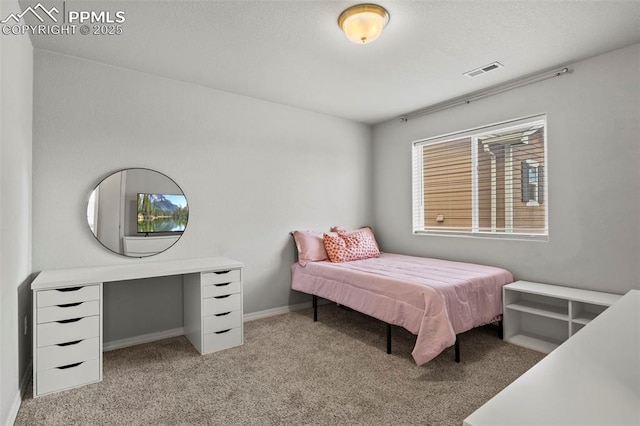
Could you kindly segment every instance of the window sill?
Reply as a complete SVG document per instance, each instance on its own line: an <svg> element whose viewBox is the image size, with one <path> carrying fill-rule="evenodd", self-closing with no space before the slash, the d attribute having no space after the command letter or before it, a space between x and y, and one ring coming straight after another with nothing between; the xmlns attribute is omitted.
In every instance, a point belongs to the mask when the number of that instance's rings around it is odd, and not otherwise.
<svg viewBox="0 0 640 426"><path fill-rule="evenodd" d="M484 233L479 232L475 233L471 232L455 231L413 231L413 234L417 236L436 236L460 238L477 238L481 239L504 240L530 241L541 242L548 242L549 238L548 234L534 234L512 233L502 233L498 234Z"/></svg>

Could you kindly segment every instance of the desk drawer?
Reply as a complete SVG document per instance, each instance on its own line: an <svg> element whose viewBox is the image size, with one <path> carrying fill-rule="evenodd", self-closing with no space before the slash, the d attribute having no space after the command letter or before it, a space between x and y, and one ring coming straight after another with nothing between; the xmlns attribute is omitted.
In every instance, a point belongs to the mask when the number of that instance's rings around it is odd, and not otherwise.
<svg viewBox="0 0 640 426"><path fill-rule="evenodd" d="M214 297L205 299L203 299L203 316L207 316L217 314L233 311L240 310L241 306L242 296L241 294L233 294L231 295Z"/></svg>
<svg viewBox="0 0 640 426"><path fill-rule="evenodd" d="M36 368L38 371L63 366L93 359L97 359L101 356L100 351L99 338L96 337L60 345L55 345L43 347L37 349L37 364Z"/></svg>
<svg viewBox="0 0 640 426"><path fill-rule="evenodd" d="M209 285L203 286L203 298L207 298L237 293L241 293L241 283L238 281L234 282L226 283L219 284Z"/></svg>
<svg viewBox="0 0 640 426"><path fill-rule="evenodd" d="M38 395L42 395L48 393L62 390L97 381L100 379L99 359L93 359L81 363L77 365L72 364L66 368L56 368L48 369L36 372L37 390Z"/></svg>
<svg viewBox="0 0 640 426"><path fill-rule="evenodd" d="M100 299L100 285L89 285L87 286L82 286L40 291L37 292L37 308L56 305L61 305Z"/></svg>
<svg viewBox="0 0 640 426"><path fill-rule="evenodd" d="M240 281L240 270L236 269L234 270L202 273L201 277L202 285L217 284L232 282L236 281Z"/></svg>
<svg viewBox="0 0 640 426"><path fill-rule="evenodd" d="M42 347L75 341L100 336L100 325L99 316L92 316L82 318L72 322L52 322L37 325L37 347Z"/></svg>
<svg viewBox="0 0 640 426"><path fill-rule="evenodd" d="M203 353L209 353L241 345L242 343L242 327L234 328L220 332L207 334L204 335Z"/></svg>
<svg viewBox="0 0 640 426"><path fill-rule="evenodd" d="M225 330L242 326L242 313L238 310L220 314L208 316L203 318L203 333L206 334Z"/></svg>
<svg viewBox="0 0 640 426"><path fill-rule="evenodd" d="M100 300L90 300L92 301L70 303L68 304L58 305L43 307L37 309L37 323L43 323L63 320L90 316L99 315L100 311Z"/></svg>

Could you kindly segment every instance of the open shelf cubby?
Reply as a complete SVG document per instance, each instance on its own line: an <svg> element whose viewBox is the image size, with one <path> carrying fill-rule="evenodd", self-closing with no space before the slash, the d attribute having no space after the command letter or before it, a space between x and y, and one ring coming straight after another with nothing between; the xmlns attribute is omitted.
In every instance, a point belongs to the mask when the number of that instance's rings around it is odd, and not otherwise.
<svg viewBox="0 0 640 426"><path fill-rule="evenodd" d="M620 295L553 285L524 281L518 281L503 287L504 319L504 341L542 352L549 353L586 325L622 296Z"/></svg>

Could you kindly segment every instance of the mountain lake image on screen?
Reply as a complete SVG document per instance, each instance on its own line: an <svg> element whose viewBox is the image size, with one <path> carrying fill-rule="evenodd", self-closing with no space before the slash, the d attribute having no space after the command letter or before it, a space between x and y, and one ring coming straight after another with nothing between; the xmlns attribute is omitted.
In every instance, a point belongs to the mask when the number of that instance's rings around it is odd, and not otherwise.
<svg viewBox="0 0 640 426"><path fill-rule="evenodd" d="M137 202L137 233L180 233L184 231L188 220L189 212L185 195L158 194L146 193L138 193Z"/></svg>

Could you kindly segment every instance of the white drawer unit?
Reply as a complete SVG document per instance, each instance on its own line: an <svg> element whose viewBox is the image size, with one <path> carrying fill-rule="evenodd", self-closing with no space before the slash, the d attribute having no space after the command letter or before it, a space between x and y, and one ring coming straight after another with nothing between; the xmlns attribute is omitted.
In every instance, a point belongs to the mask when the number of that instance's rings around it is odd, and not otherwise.
<svg viewBox="0 0 640 426"><path fill-rule="evenodd" d="M242 344L242 327L235 328L224 330L218 332L206 334L204 336L203 349L202 353L210 353L237 346Z"/></svg>
<svg viewBox="0 0 640 426"><path fill-rule="evenodd" d="M66 305L80 302L84 302L94 300L100 300L101 296L101 285L86 285L82 286L70 287L38 291L36 299L36 306L41 307L59 305Z"/></svg>
<svg viewBox="0 0 640 426"><path fill-rule="evenodd" d="M36 370L42 370L72 364L86 360L95 359L100 358L100 343L98 337L91 338L54 345L37 348L37 361Z"/></svg>
<svg viewBox="0 0 640 426"><path fill-rule="evenodd" d="M203 334L218 332L238 327L242 322L242 312L239 310L229 312L213 315L203 317Z"/></svg>
<svg viewBox="0 0 640 426"><path fill-rule="evenodd" d="M38 395L42 395L83 385L101 380L101 362L97 359L92 359L63 366L42 370L37 373L35 382L38 389Z"/></svg>
<svg viewBox="0 0 640 426"><path fill-rule="evenodd" d="M37 323L43 323L52 322L99 315L100 311L100 300L90 300L92 301L70 303L66 304L50 306L40 307L37 310Z"/></svg>
<svg viewBox="0 0 640 426"><path fill-rule="evenodd" d="M592 320L619 299L621 295L518 280L503 287L504 319L503 324L505 341L542 352L549 353L580 330Z"/></svg>
<svg viewBox="0 0 640 426"><path fill-rule="evenodd" d="M200 353L205 354L241 345L243 340L242 270L240 268L184 275L183 287L184 291L184 324L185 334Z"/></svg>
<svg viewBox="0 0 640 426"><path fill-rule="evenodd" d="M215 284L221 284L241 281L241 271L238 269L234 269L232 270L228 270L212 272L206 272L201 274L202 285Z"/></svg>
<svg viewBox="0 0 640 426"><path fill-rule="evenodd" d="M206 285L203 286L203 297L207 298L232 294L241 292L241 285L240 281L234 281L234 282Z"/></svg>
<svg viewBox="0 0 640 426"><path fill-rule="evenodd" d="M102 318L101 314L102 284L98 283L71 287L64 287L34 291L34 351L34 396L39 396L99 381L102 379Z"/></svg>
<svg viewBox="0 0 640 426"><path fill-rule="evenodd" d="M223 295L202 299L203 309L203 316L212 315L228 312L241 309L242 303L242 296L239 292L235 294Z"/></svg>
<svg viewBox="0 0 640 426"><path fill-rule="evenodd" d="M99 315L69 320L46 323L37 325L37 334L38 336L37 347L41 347L71 342L99 336L100 332Z"/></svg>

